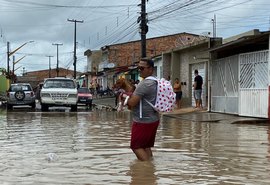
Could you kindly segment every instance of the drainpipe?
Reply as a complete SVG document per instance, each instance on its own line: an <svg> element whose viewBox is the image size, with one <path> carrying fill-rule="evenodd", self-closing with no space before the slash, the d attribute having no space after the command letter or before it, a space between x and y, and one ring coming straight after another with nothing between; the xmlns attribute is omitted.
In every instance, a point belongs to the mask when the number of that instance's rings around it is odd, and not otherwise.
<svg viewBox="0 0 270 185"><path fill-rule="evenodd" d="M268 120L270 117L270 35L269 33L268 46L269 44L268 51Z"/></svg>
<svg viewBox="0 0 270 185"><path fill-rule="evenodd" d="M210 112L211 112L211 93L212 77L212 61L213 57L211 53L209 51L208 56L209 56L208 59L209 57L208 62L208 104L207 111ZM211 48L212 47L211 38L209 38L208 48Z"/></svg>
<svg viewBox="0 0 270 185"><path fill-rule="evenodd" d="M207 111L210 112L211 112L211 81L212 71L211 56L208 61L208 106Z"/></svg>

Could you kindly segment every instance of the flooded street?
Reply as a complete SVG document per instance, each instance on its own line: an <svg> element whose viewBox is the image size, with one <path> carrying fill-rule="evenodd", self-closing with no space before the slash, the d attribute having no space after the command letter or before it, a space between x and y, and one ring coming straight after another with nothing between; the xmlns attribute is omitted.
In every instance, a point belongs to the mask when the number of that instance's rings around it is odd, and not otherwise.
<svg viewBox="0 0 270 185"><path fill-rule="evenodd" d="M220 122L195 122L165 117L162 120L158 130L154 152L154 160L149 162L139 162L129 148L130 130L130 117L129 112L98 111L100 110L75 112L38 112L16 111L7 112L0 108L0 182L5 185L32 184L38 185L47 184L83 185L126 184L138 185L147 184L175 185L186 184L270 184L270 145L269 126L265 124L232 124Z"/></svg>

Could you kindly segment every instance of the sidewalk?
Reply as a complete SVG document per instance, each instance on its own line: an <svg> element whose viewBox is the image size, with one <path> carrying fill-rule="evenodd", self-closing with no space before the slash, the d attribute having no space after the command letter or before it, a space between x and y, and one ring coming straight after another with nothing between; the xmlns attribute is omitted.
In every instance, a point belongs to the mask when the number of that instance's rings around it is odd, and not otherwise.
<svg viewBox="0 0 270 185"><path fill-rule="evenodd" d="M172 110L174 111L170 113L163 113L166 114L182 114L194 112L207 112L207 110L205 109L196 109L193 107L183 107L185 108L176 109Z"/></svg>
<svg viewBox="0 0 270 185"><path fill-rule="evenodd" d="M187 120L197 122L214 122L235 123L233 124L240 123L250 123L254 124L270 122L269 121L268 119L261 118L247 117L230 114L221 113L209 112L205 109L196 109L192 107L184 107L186 108L177 109L170 113L162 113L163 116L182 120Z"/></svg>
<svg viewBox="0 0 270 185"><path fill-rule="evenodd" d="M236 115L221 113L208 112L206 109L196 109L193 107L184 107L180 109L175 109L174 111L167 113L161 113L161 115L167 117L182 120L187 120L195 122L218 122L231 123L238 124L236 123L247 124L258 124L265 123L269 124L269 119L263 118L245 117ZM93 102L93 106L98 109L103 109L113 111L115 111L114 106L115 108L115 98L113 97L105 97L107 98L102 98L94 99ZM0 101L0 107L5 106L5 105L4 101Z"/></svg>
<svg viewBox="0 0 270 185"><path fill-rule="evenodd" d="M187 120L195 122L213 122L232 123L250 123L255 124L268 122L268 119L257 118L249 117L245 117L236 115L221 113L208 112L207 109L196 109L193 107L184 107L180 109L176 109L172 112L166 113L161 113L161 115L167 117L182 120ZM107 97L109 98L101 98L95 99L94 98L93 103L97 109L104 109L114 111L115 103L115 98L111 97L112 98Z"/></svg>

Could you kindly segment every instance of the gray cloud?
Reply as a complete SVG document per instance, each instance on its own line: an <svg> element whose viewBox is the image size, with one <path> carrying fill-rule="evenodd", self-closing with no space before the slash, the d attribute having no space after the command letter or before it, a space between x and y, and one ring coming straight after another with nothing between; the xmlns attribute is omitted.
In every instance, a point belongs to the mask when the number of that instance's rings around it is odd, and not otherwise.
<svg viewBox="0 0 270 185"><path fill-rule="evenodd" d="M139 0L61 0L56 1L52 0L0 0L0 25L2 36L0 39L0 67L6 67L6 42L9 41L13 50L29 40L34 40L34 43L30 43L25 46L16 53L16 59L26 54L32 54L16 64L16 67L22 66L28 71L39 70L48 68L48 59L47 55L55 55L52 59L52 65L56 65L56 47L51 43L63 43L63 46L59 47L59 53L60 67L69 67L73 69L72 62L73 58L74 30L74 23L66 21L69 19L83 20L85 23L77 23L77 56L79 60L77 69L83 71L86 64L86 58L83 56L83 52L88 49L97 49L106 45L140 39L138 31L139 26L136 22L140 11ZM147 35L147 38L183 32L188 32L196 34L204 34L212 31L213 26L211 20L215 13L217 18L217 32L218 36L226 37L256 28L266 31L269 27L269 16L270 2L267 0L188 0L181 1L177 0L148 0L147 6L149 31ZM20 74L20 69L15 73Z"/></svg>

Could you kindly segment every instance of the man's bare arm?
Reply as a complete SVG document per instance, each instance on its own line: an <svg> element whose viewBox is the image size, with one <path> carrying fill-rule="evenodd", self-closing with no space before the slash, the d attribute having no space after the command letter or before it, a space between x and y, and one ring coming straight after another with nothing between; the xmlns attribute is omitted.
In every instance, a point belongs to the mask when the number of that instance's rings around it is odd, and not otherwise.
<svg viewBox="0 0 270 185"><path fill-rule="evenodd" d="M141 97L133 94L133 96L132 94L127 103L129 109L133 109L140 101Z"/></svg>

